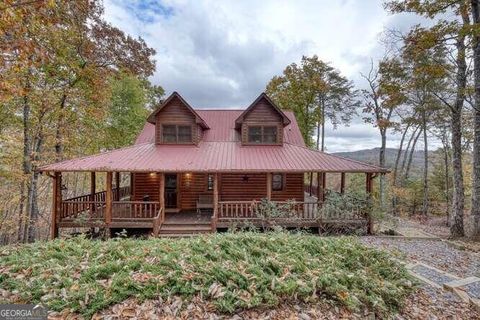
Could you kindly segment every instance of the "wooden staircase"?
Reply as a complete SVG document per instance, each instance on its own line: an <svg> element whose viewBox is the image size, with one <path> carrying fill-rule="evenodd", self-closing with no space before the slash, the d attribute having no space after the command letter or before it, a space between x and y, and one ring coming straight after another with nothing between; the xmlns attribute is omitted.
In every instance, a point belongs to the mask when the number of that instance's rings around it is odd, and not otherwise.
<svg viewBox="0 0 480 320"><path fill-rule="evenodd" d="M186 221L184 222L174 221L176 222L170 222L166 221L161 225L158 236L161 237L186 237L198 235L203 234L211 233L212 231L210 222L198 222L194 223Z"/></svg>

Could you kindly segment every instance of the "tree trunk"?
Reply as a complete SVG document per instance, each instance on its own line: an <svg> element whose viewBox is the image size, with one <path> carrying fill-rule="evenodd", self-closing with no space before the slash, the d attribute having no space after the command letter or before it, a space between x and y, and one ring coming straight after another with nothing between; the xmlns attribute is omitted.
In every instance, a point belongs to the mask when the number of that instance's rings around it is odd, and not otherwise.
<svg viewBox="0 0 480 320"><path fill-rule="evenodd" d="M392 181L393 179L393 185L396 186L397 182L398 168L401 156L403 150L403 146L406 135L410 127L410 124L408 124L402 134L400 143L399 147L395 161L394 167Z"/></svg>
<svg viewBox="0 0 480 320"><path fill-rule="evenodd" d="M386 137L386 128L382 128L380 129L381 139L381 146L379 154L379 166L381 167L385 167ZM384 209L385 201L385 175L381 173L380 178L379 184L380 198L380 207Z"/></svg>
<svg viewBox="0 0 480 320"><path fill-rule="evenodd" d="M39 172L32 170L31 182L29 192L30 197L28 202L29 204L29 224L28 228L27 241L30 243L35 241L36 236L37 222L39 214L38 205L38 199L37 195L38 185ZM39 160L39 155L41 152L43 142L43 138L41 134L35 139L35 153L34 160L37 161Z"/></svg>
<svg viewBox="0 0 480 320"><path fill-rule="evenodd" d="M427 111L423 110L422 115L423 134L424 146L424 155L423 190L423 197L422 214L426 216L428 213L429 200L428 175L428 158L429 160L428 152L428 148L427 125L427 119L426 112Z"/></svg>
<svg viewBox="0 0 480 320"><path fill-rule="evenodd" d="M413 155L415 151L416 144L423 130L424 129L420 129L414 139L413 142L409 155L408 160L405 171L403 179L404 183L407 179L408 181L411 165L413 159Z"/></svg>
<svg viewBox="0 0 480 320"><path fill-rule="evenodd" d="M450 219L451 209L450 188L450 182L449 157L450 149L448 145L448 137L445 136L442 140L444 141L444 156L445 178L445 199L447 206L446 210L447 220L448 226L450 226Z"/></svg>
<svg viewBox="0 0 480 320"><path fill-rule="evenodd" d="M399 184L403 184L403 180L404 178L405 172L404 172L406 164L407 164L407 160L409 156L411 149L410 150L413 141L414 141L417 134L417 130L419 129L419 126L415 128L411 135L406 148L404 152L402 163L400 170L400 174L402 174L402 178L399 182L401 183Z"/></svg>
<svg viewBox="0 0 480 320"><path fill-rule="evenodd" d="M322 108L321 113L322 111L322 115L321 124L322 122L321 129L321 150L322 152L325 151L325 107L322 99ZM318 147L317 148L318 150Z"/></svg>
<svg viewBox="0 0 480 320"><path fill-rule="evenodd" d="M64 118L64 112L67 95L64 93L61 98L60 105L59 115L56 127L55 145L56 161L60 161L63 160L64 149L63 142L63 133L62 133Z"/></svg>
<svg viewBox="0 0 480 320"><path fill-rule="evenodd" d="M24 242L23 234L23 230L25 219L24 218L25 198L25 181L21 181L20 191L20 195L19 212L19 216L17 234L17 242L21 243Z"/></svg>
<svg viewBox="0 0 480 320"><path fill-rule="evenodd" d="M320 120L319 122L318 120L317 125L316 143L316 149L319 150L321 129L320 130L321 124ZM312 196L313 184L313 172L310 172L310 179L309 184L310 182L310 187L309 192L310 196Z"/></svg>
<svg viewBox="0 0 480 320"><path fill-rule="evenodd" d="M474 231L476 236L480 235L480 35L476 32L473 37L473 50L474 72L475 101L474 104L474 141L473 145L472 192L472 214L474 221ZM474 26L478 26L480 22L480 8L478 0L471 0L471 8ZM460 221L460 217L464 217L462 212L462 216L458 216L458 227L452 230L452 236L461 236L464 234L460 228L460 223L463 227L463 221ZM457 216L455 216L455 226L457 223Z"/></svg>
<svg viewBox="0 0 480 320"><path fill-rule="evenodd" d="M22 201L20 213L20 219L24 221L24 226L19 237L24 242L27 238L26 234L30 223L29 217L30 215L31 192L32 194L31 186L31 182L27 180L30 176L32 171L31 157L32 147L30 124L30 115L31 111L29 98L28 96L30 89L30 71L26 78L25 87L26 92L23 98L23 112L22 116L23 134L23 145L22 166L23 170L24 186L21 191L21 201ZM25 187L26 187L27 198L25 195ZM25 215L23 213L25 207Z"/></svg>

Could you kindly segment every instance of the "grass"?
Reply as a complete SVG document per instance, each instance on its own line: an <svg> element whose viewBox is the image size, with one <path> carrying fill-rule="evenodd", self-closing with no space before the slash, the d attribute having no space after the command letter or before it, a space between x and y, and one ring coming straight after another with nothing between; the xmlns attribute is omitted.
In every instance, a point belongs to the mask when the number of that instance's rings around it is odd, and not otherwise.
<svg viewBox="0 0 480 320"><path fill-rule="evenodd" d="M197 296L214 303L218 311L229 313L245 308L275 306L284 301L298 300L304 302L326 299L355 311L367 309L383 314L390 314L399 308L403 300L412 290L411 280L405 268L397 263L386 253L365 247L353 238L322 238L315 236L277 232L264 234L254 233L230 233L175 240L169 239L151 239L147 240L121 239L106 241L91 241L81 237L68 240L58 240L14 247L0 248L0 288L18 294L23 302L47 304L51 310L61 311L66 308L90 318L95 312L133 296L140 300L178 295L186 299Z"/></svg>

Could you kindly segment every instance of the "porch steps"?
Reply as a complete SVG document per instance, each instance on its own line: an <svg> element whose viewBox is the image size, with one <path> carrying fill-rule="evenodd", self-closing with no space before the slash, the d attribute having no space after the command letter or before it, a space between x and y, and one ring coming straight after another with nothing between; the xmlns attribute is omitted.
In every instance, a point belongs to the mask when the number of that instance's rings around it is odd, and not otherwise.
<svg viewBox="0 0 480 320"><path fill-rule="evenodd" d="M166 223L161 226L158 237L186 237L201 234L211 233L212 232L210 223L200 223L196 224L182 223Z"/></svg>

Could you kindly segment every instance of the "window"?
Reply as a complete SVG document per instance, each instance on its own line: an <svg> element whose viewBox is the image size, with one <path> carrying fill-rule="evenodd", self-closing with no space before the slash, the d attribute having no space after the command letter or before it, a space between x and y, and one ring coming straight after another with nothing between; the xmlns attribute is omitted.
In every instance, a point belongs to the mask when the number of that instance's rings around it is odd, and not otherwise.
<svg viewBox="0 0 480 320"><path fill-rule="evenodd" d="M178 142L192 142L192 127L190 126L178 126Z"/></svg>
<svg viewBox="0 0 480 320"><path fill-rule="evenodd" d="M251 143L258 143L273 144L277 143L277 127L275 126L248 126L248 142Z"/></svg>
<svg viewBox="0 0 480 320"><path fill-rule="evenodd" d="M277 141L277 127L273 126L268 126L263 127L263 142L266 143L276 143Z"/></svg>
<svg viewBox="0 0 480 320"><path fill-rule="evenodd" d="M262 127L260 126L249 126L248 129L248 142L253 143L261 143L262 141Z"/></svg>
<svg viewBox="0 0 480 320"><path fill-rule="evenodd" d="M165 143L191 143L193 139L192 138L192 126L184 125L162 125L162 141Z"/></svg>
<svg viewBox="0 0 480 320"><path fill-rule="evenodd" d="M163 138L163 142L176 142L176 126L174 125L163 125L163 131L162 129Z"/></svg>
<svg viewBox="0 0 480 320"><path fill-rule="evenodd" d="M214 175L212 174L208 174L207 177L207 191L212 191L214 188Z"/></svg>
<svg viewBox="0 0 480 320"><path fill-rule="evenodd" d="M274 173L272 176L272 190L275 191L279 191L283 190L284 182L284 175L281 173Z"/></svg>

